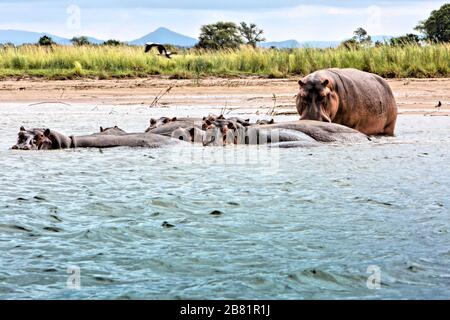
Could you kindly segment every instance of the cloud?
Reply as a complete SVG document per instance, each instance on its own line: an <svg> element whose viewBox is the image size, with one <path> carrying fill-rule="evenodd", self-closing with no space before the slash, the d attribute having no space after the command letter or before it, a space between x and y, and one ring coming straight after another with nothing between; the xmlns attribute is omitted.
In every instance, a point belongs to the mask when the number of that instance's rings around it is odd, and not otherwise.
<svg viewBox="0 0 450 320"><path fill-rule="evenodd" d="M132 40L148 33L159 27L163 26L190 36L197 37L201 25L222 20L255 22L265 30L265 37L269 40L277 40L296 39L301 41L308 40L340 40L351 37L353 31L358 27L364 27L372 34L398 35L411 32L418 21L427 17L431 11L440 7L445 1L358 1L356 6L354 1L308 1L286 0L277 1L269 0L211 1L196 0L186 1L174 0L170 1L162 0L145 1L141 0L121 1L115 0L105 1L83 0L59 1L53 0L39 1L19 0L17 1L0 1L0 12L2 12L1 29L11 28L51 33L62 36L87 35L102 39L116 38L120 40ZM71 31L67 26L68 15L66 11L69 4L77 4L81 10L81 29Z"/></svg>

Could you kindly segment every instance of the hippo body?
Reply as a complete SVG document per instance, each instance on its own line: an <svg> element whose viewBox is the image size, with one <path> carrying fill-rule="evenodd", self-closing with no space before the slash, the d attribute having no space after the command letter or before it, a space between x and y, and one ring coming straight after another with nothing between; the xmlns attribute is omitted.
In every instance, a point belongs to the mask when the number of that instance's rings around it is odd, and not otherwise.
<svg viewBox="0 0 450 320"><path fill-rule="evenodd" d="M12 147L12 149L27 150L53 150L75 148L102 148L125 147L137 147L156 148L168 145L174 145L184 143L184 142L164 136L150 133L128 133L118 132L118 135L111 132L103 134L99 133L91 135L81 136L67 136L54 130L46 129L36 129L26 130L22 127L19 132L17 144Z"/></svg>
<svg viewBox="0 0 450 320"><path fill-rule="evenodd" d="M301 121L297 121L257 126L245 127L243 133L240 128L230 127L224 132L221 126L215 122L209 125L204 136L203 146L218 146L230 144L239 144L262 145L277 146L286 148L297 147L316 146L322 143L366 143L371 140L365 134L345 126L337 124L318 121L305 120Z"/></svg>
<svg viewBox="0 0 450 320"><path fill-rule="evenodd" d="M162 127L164 127L161 132L166 132L168 128L173 127L177 127L177 123L178 127L182 127L185 128L187 124L191 124L191 126L195 123L200 123L204 120L200 118L196 118L182 117L184 118L175 117L171 118L167 117L162 117L159 119L153 119L153 117L150 121L150 125L146 130L145 132L151 132Z"/></svg>
<svg viewBox="0 0 450 320"><path fill-rule="evenodd" d="M179 128L188 129L195 127L196 128L201 129L203 121L198 119L196 120L180 120L169 122L153 129L150 129L148 132L155 134L157 134L167 136L172 136L173 132Z"/></svg>
<svg viewBox="0 0 450 320"><path fill-rule="evenodd" d="M172 138L150 133L135 133L137 134L114 135L92 136L75 136L71 137L72 141L72 148L102 148L125 147L134 147L157 148L166 145L174 145L182 142Z"/></svg>
<svg viewBox="0 0 450 320"><path fill-rule="evenodd" d="M299 81L300 90L297 96L296 106L302 120L313 120L331 122L347 126L368 135L394 135L397 116L397 105L391 89L386 81L377 75L353 69L327 69L314 72Z"/></svg>
<svg viewBox="0 0 450 320"><path fill-rule="evenodd" d="M338 124L318 121L306 120L299 121L287 122L270 125L263 125L258 128L269 130L278 129L284 129L286 130L302 132L316 141L327 143L335 142L350 143L364 143L370 140L368 136L354 129ZM279 141L281 142L285 142L289 140Z"/></svg>

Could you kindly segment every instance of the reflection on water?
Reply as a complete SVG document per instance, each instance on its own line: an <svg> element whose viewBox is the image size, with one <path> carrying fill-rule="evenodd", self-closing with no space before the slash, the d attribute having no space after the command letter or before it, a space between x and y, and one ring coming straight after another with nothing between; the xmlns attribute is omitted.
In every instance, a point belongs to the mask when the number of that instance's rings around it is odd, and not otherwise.
<svg viewBox="0 0 450 320"><path fill-rule="evenodd" d="M117 107L114 114L105 106L94 112L86 112L90 107L59 107L51 114L44 108L4 106L0 110L0 165L2 174L0 198L0 298L45 298L56 299L97 298L198 299L207 298L278 299L389 298L447 298L450 286L450 160L450 119L444 117L400 116L397 138L378 139L370 145L326 146L318 148L277 150L253 147L212 149L178 147L155 150L122 148L107 150L71 150L48 152L23 152L7 150L13 143L19 126L47 126L69 133L90 133L100 125L118 125L131 131L144 129L149 118L147 110ZM369 266L378 266L381 271L381 290L371 290L366 286ZM80 271L80 290L75 290L66 284L75 265Z"/></svg>

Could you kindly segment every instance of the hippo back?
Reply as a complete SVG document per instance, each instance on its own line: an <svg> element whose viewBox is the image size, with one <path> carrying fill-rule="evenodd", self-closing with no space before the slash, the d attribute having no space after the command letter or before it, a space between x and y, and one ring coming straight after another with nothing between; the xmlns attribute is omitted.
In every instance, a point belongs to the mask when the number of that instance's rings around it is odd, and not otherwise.
<svg viewBox="0 0 450 320"><path fill-rule="evenodd" d="M359 143L368 142L369 138L364 134L358 131L342 125L318 121L306 120L299 121L287 122L269 125L263 125L259 127L262 129L284 129L298 131L302 132L317 141L322 142L340 142Z"/></svg>
<svg viewBox="0 0 450 320"><path fill-rule="evenodd" d="M369 119L371 122L378 121L387 125L395 121L397 117L397 107L393 93L389 85L384 79L377 75L355 69L328 69L316 72L320 75L333 79L333 87L339 97L339 109L333 121L354 128L356 128Z"/></svg>

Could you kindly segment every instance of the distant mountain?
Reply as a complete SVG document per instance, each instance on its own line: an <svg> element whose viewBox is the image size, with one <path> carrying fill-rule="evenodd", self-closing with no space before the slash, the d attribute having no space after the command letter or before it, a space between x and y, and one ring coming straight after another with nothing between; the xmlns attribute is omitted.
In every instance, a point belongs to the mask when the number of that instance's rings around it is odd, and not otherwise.
<svg viewBox="0 0 450 320"><path fill-rule="evenodd" d="M145 43L152 42L164 44L169 44L182 47L192 47L196 45L198 41L197 39L186 36L172 31L166 28L161 27L150 33L138 39L129 42L130 44L135 45L144 45Z"/></svg>
<svg viewBox="0 0 450 320"><path fill-rule="evenodd" d="M259 45L264 48L268 48L273 47L282 49L291 48L334 48L338 47L340 43L345 40L339 41L307 41L299 42L296 40L285 40L287 41L271 42L264 42ZM376 35L371 37L374 43L377 41L383 42L388 41L394 37L385 35Z"/></svg>
<svg viewBox="0 0 450 320"><path fill-rule="evenodd" d="M285 49L288 48L308 48L306 47L315 48L324 48L337 47L340 43L340 41L309 41L299 42L296 40L285 40L287 41L273 42L269 42L261 43L260 46L265 48L269 48L272 47Z"/></svg>
<svg viewBox="0 0 450 320"><path fill-rule="evenodd" d="M46 35L52 38L56 43L61 44L70 44L70 40L50 34L46 33L41 33L25 31L17 30L0 30L0 43L12 43L15 45L19 45L27 43L37 43L42 36Z"/></svg>
<svg viewBox="0 0 450 320"><path fill-rule="evenodd" d="M96 38L91 37L87 37L89 42L95 44L103 44L101 43L105 42L105 40L101 40Z"/></svg>
<svg viewBox="0 0 450 320"><path fill-rule="evenodd" d="M277 48L284 48L282 49L289 48L299 48L301 44L296 40L284 40L286 41L272 42L265 42L260 44L261 47L266 48L274 47Z"/></svg>
<svg viewBox="0 0 450 320"><path fill-rule="evenodd" d="M52 38L55 43L63 45L71 45L70 39L65 38L53 35L53 34L16 30L0 30L0 43L13 43L14 45L29 44L33 44L38 42L41 37L46 35ZM88 39L91 43L100 44L104 41L92 37L88 37Z"/></svg>

